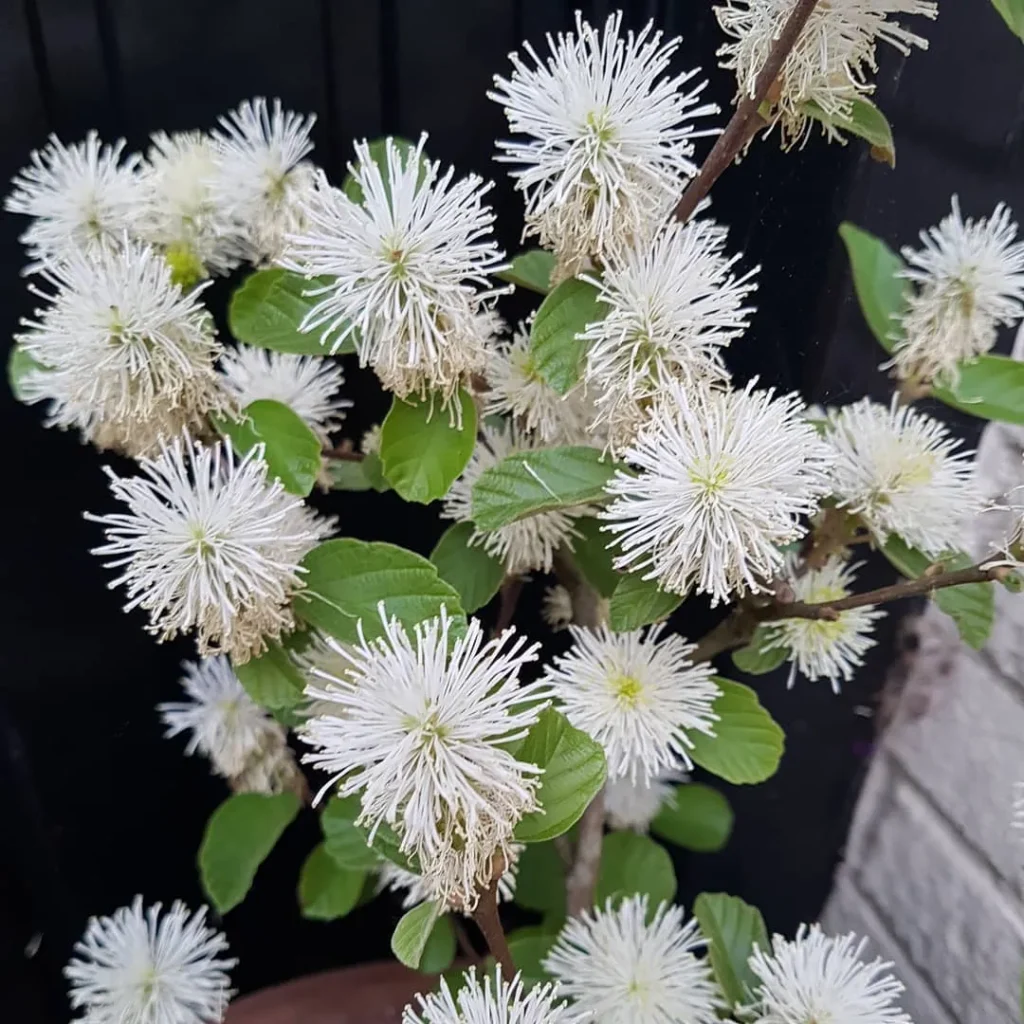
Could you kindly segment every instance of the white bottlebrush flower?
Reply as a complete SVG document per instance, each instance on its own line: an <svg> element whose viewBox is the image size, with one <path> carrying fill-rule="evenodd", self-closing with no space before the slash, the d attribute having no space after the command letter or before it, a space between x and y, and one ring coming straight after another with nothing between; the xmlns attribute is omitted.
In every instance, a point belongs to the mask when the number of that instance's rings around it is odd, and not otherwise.
<svg viewBox="0 0 1024 1024"><path fill-rule="evenodd" d="M585 380L597 390L599 408L622 400L635 401L652 397L669 380L680 380L690 385L728 378L720 351L747 329L752 308L744 304L756 287L753 270L739 277L733 271L740 254L729 256L724 252L728 232L711 221L699 220L683 224L671 220L652 241L642 240L610 257L600 278L593 281L609 311L604 318L588 326L581 336L587 343Z"/></svg>
<svg viewBox="0 0 1024 1024"><path fill-rule="evenodd" d="M569 626L573 645L566 654L555 657L544 678L569 721L603 746L607 758L609 779L651 780L665 769L693 766L687 750L693 745L687 731L697 731L713 737L716 718L712 705L721 692L713 681L713 667L708 663L693 664L689 656L695 647L676 634L662 638L663 623L644 630L615 634L605 624L598 630Z"/></svg>
<svg viewBox="0 0 1024 1024"><path fill-rule="evenodd" d="M453 167L442 174L438 163L425 159L425 135L413 151L404 152L389 138L382 167L373 160L366 142L356 143L357 162L349 167L364 196L358 205L320 176L315 197L306 206L308 226L292 236L282 265L309 276L330 275L335 281L309 291L318 300L303 321L301 329L316 333L333 352L347 338L353 336L361 365L370 365L387 388L402 396L434 389L450 396L468 375L482 369L489 326L476 316L501 290L492 289L488 276L506 267L492 234L494 211L483 201L491 186L476 175L455 179Z"/></svg>
<svg viewBox="0 0 1024 1024"><path fill-rule="evenodd" d="M402 909L408 909L436 897L421 875L404 869L389 861L383 861L378 869L378 891L385 890L402 893ZM498 902L509 902L514 898L517 880L518 858L526 847L522 844L511 844L509 850L512 860L499 879L496 894ZM451 908L465 913L465 908L461 904Z"/></svg>
<svg viewBox="0 0 1024 1024"><path fill-rule="evenodd" d="M487 350L486 377L489 389L486 395L485 414L512 415L524 430L542 442L555 445L589 444L592 440L590 426L594 416L592 405L587 400L583 386L579 385L563 397L546 382L535 369L530 348L529 323L524 323L518 328L511 342L497 342Z"/></svg>
<svg viewBox="0 0 1024 1024"><path fill-rule="evenodd" d="M714 981L709 961L697 955L707 944L694 918L684 923L684 908L661 903L648 924L648 897L636 895L623 900L616 908L610 898L605 907L589 910L567 922L542 966L559 982L558 992L571 998L575 1009L586 1019L604 1024L665 1024L670 1021L691 1024L718 1024L718 1010L726 1006Z"/></svg>
<svg viewBox="0 0 1024 1024"><path fill-rule="evenodd" d="M219 1024L231 997L228 972L238 961L222 956L229 949L225 935L207 926L205 906L193 914L178 900L162 916L160 902L145 910L141 896L137 896L130 907L122 907L109 917L92 917L64 972L70 983L69 995L72 1008L84 1010L81 1020L90 1024Z"/></svg>
<svg viewBox="0 0 1024 1024"><path fill-rule="evenodd" d="M571 595L567 589L559 583L546 589L544 595L542 603L542 616L545 622L555 631L560 631L566 627L573 621L574 611Z"/></svg>
<svg viewBox="0 0 1024 1024"><path fill-rule="evenodd" d="M628 776L609 781L604 789L604 805L607 826L614 830L630 830L645 834L661 809L673 800L678 783L687 781L688 775L672 770L661 772L647 780L632 781Z"/></svg>
<svg viewBox="0 0 1024 1024"><path fill-rule="evenodd" d="M830 466L832 492L847 511L856 514L882 544L891 532L931 556L963 545L965 523L982 507L975 483L973 452L959 450L961 444L942 423L911 407L899 405L895 396L888 407L866 398L831 413L826 439L832 451Z"/></svg>
<svg viewBox="0 0 1024 1024"><path fill-rule="evenodd" d="M873 634L876 621L886 615L884 610L868 606L841 611L835 620L817 620L798 618L784 619L766 626L767 635L763 647L767 649L782 648L791 662L790 687L794 683L797 672L812 681L824 678L829 680L835 693L839 693L840 681L850 681L856 669L863 664L863 655L877 642ZM851 565L838 556L833 556L820 568L797 573L793 562L788 563L784 577L792 589L795 600L812 604L842 599L851 593L857 566Z"/></svg>
<svg viewBox="0 0 1024 1024"><path fill-rule="evenodd" d="M815 5L769 96L772 107L768 123L780 126L784 149L806 140L814 123L805 108L813 103L830 118L849 119L854 101L875 91L869 75L876 70L875 53L877 39L885 41L906 55L913 44L926 49L927 41L891 19L902 14L921 15L932 19L938 14L935 0L843 0ZM719 48L720 66L734 71L737 78L737 98L755 94L755 81L798 0L729 0L714 9L720 25L731 41ZM842 142L844 137L836 128L822 125L827 136Z"/></svg>
<svg viewBox="0 0 1024 1024"><path fill-rule="evenodd" d="M90 132L83 142L67 146L52 134L47 146L31 154L31 163L13 179L14 190L5 198L4 209L35 218L21 237L35 263L30 270L64 257L72 250L89 248L101 241L117 243L133 228L141 198L140 182L136 170L140 157L135 153L122 160L125 141L120 140L112 146L102 144L95 131Z"/></svg>
<svg viewBox="0 0 1024 1024"><path fill-rule="evenodd" d="M475 530L469 541L473 545L480 545L490 554L504 562L508 575L515 575L535 570L552 571L554 552L562 545L572 546L573 530L573 516L561 508L530 516L491 531ZM539 447L511 422L498 427L483 425L480 431L480 438L462 475L454 482L445 498L441 516L459 522L472 522L472 488L485 471L513 453Z"/></svg>
<svg viewBox="0 0 1024 1024"><path fill-rule="evenodd" d="M227 652L238 663L265 649L267 638L276 638L295 625L289 601L302 585L300 560L325 534L326 527L298 499L284 491L280 481L268 482L260 445L239 460L228 443L209 448L178 438L155 458L140 460L141 473L124 479L105 466L114 496L127 505L127 512L86 517L104 526L107 542L93 552L109 559L107 566L123 570L110 586L125 585L128 598L127 611L139 606L149 612L149 631L164 639L195 630L200 653Z"/></svg>
<svg viewBox="0 0 1024 1024"><path fill-rule="evenodd" d="M790 941L779 935L773 936L771 952L755 948L748 965L758 979L753 992L755 1000L745 1018L757 1024L806 1024L810 1021L827 1021L836 1024L913 1024L911 1018L894 1004L905 988L888 970L893 965L878 959L868 962L862 960L867 939L858 940L853 933L840 937L828 937L816 926L801 925L794 940Z"/></svg>
<svg viewBox="0 0 1024 1024"><path fill-rule="evenodd" d="M465 974L462 985L453 993L446 978L441 977L439 991L416 995L417 1005L405 1006L401 1024L583 1024L580 1016L559 999L554 984L539 984L526 989L519 973L510 982L498 971L485 973L482 981L477 977L476 968L472 966Z"/></svg>
<svg viewBox="0 0 1024 1024"><path fill-rule="evenodd" d="M185 675L180 681L189 701L162 703L156 707L167 729L165 736L172 737L184 732L191 733L185 754L200 753L211 761L215 773L231 781L247 772L251 775L253 762L266 759L275 760L287 746L285 729L249 697L225 656L217 656L183 664Z"/></svg>
<svg viewBox="0 0 1024 1024"><path fill-rule="evenodd" d="M417 624L411 635L396 619L388 619L380 605L383 635L352 648L336 648L349 667L343 674L314 673L327 684L307 687L308 696L333 704L335 710L309 719L301 737L317 750L304 758L333 776L324 791L336 787L341 795L361 793L360 822L375 831L383 822L397 830L403 852L417 858L426 890L435 898L473 909L479 887L488 883L495 853L511 861L512 832L522 815L535 809L539 768L518 762L502 745L526 733L543 708L544 685L518 686L518 674L523 664L536 660L538 645L510 639L511 631L486 643L480 622L472 619L464 636L454 639L449 614Z"/></svg>
<svg viewBox="0 0 1024 1024"><path fill-rule="evenodd" d="M495 76L495 89L487 95L503 106L511 131L526 139L500 142L501 159L517 166L512 172L526 205L526 233L538 235L543 245L554 249L563 273L573 273L591 257L602 257L611 250L653 230L679 197L687 180L696 173L693 140L715 130L696 130L693 121L719 111L714 104L697 105L705 83L685 89L700 69L670 76L667 70L681 40L664 43L650 22L638 33L621 34L621 11L610 16L600 32L576 14L576 32L548 36L549 57L543 59L528 42L524 47L530 63L513 53L511 77Z"/></svg>
<svg viewBox="0 0 1024 1024"><path fill-rule="evenodd" d="M780 548L807 532L799 517L816 512L819 498L828 490L823 467L828 450L802 414L802 404L797 395L774 397L773 391L737 390L688 389L670 381L632 446L624 451L624 459L642 470L637 477L620 471L607 487L616 500L602 513L624 554L615 560L619 569L647 570L644 578L657 580L667 590L685 595L693 585L717 604L740 593L761 591L783 564Z"/></svg>
<svg viewBox="0 0 1024 1024"><path fill-rule="evenodd" d="M353 404L337 396L345 381L341 366L328 358L284 353L240 344L236 349L225 351L220 364L222 384L241 409L254 401L270 399L288 405L325 443L344 418L344 410Z"/></svg>
<svg viewBox="0 0 1024 1024"><path fill-rule="evenodd" d="M155 132L141 176L143 202L136 229L139 235L164 250L166 257L182 275L190 274L197 278L211 274L227 274L239 264L242 253L237 231L226 208L218 202L214 188L217 171L215 148L210 138L202 133L193 131L171 134Z"/></svg>
<svg viewBox="0 0 1024 1024"><path fill-rule="evenodd" d="M313 168L303 159L314 149L310 136L316 117L284 110L276 98L270 107L264 97L245 101L235 110L219 118L220 129L212 131L216 161L216 174L211 178L213 194L218 207L231 217L252 262L274 262L284 250L287 235L305 227L304 205L313 192Z"/></svg>
<svg viewBox="0 0 1024 1024"><path fill-rule="evenodd" d="M956 195L952 198L952 211L938 226L921 233L922 249L903 248L902 253L909 266L901 274L918 286L908 295L908 308L901 318L903 335L894 348L893 362L900 378L926 382L934 379L955 385L959 377L958 363L988 352L996 342L998 326L1013 327L1024 315L1024 242L1016 241L1017 227L1006 205L999 204L990 218L963 220Z"/></svg>
<svg viewBox="0 0 1024 1024"><path fill-rule="evenodd" d="M36 291L50 303L21 324L27 329L17 340L47 373L39 375L39 397L50 398L50 424L79 429L84 439L134 455L146 454L184 429L201 429L209 411L222 411L228 403L218 385L214 364L220 350L212 319L200 302L198 289L186 294L172 281L170 269L160 254L141 243L125 241L119 248L103 241L91 251L71 250L64 259L42 271L53 292Z"/></svg>

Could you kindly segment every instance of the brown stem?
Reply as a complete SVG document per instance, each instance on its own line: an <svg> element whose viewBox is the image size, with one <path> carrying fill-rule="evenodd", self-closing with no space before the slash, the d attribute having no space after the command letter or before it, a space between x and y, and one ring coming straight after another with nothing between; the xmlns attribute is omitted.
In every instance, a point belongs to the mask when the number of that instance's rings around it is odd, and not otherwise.
<svg viewBox="0 0 1024 1024"><path fill-rule="evenodd" d="M602 788L591 802L580 821L574 861L566 880L566 904L568 917L577 916L592 906L600 867L604 825L604 792Z"/></svg>
<svg viewBox="0 0 1024 1024"><path fill-rule="evenodd" d="M725 169L731 165L763 123L758 111L776 80L818 0L798 0L783 28L756 80L753 93L746 93L737 105L732 117L705 160L697 175L685 190L675 210L675 218L684 222L689 219Z"/></svg>
<svg viewBox="0 0 1024 1024"><path fill-rule="evenodd" d="M975 566L950 572L929 571L918 579L902 581L892 585L830 601L817 603L793 602L775 602L759 607L738 607L699 641L691 657L694 662L709 661L722 652L748 644L759 624L793 618L834 621L842 611L924 595L938 589L973 583L997 581L1006 578L1012 570L1004 566L985 568Z"/></svg>
<svg viewBox="0 0 1024 1024"><path fill-rule="evenodd" d="M507 576L500 587L500 603L499 612L494 629L494 635L500 635L511 625L514 618L518 602L524 586L524 579L519 576Z"/></svg>
<svg viewBox="0 0 1024 1024"><path fill-rule="evenodd" d="M507 981L511 981L516 972L514 964L497 908L497 889L501 872L496 872L493 880L481 894L476 908L473 914L473 918L483 935L489 950L499 965L502 973Z"/></svg>
<svg viewBox="0 0 1024 1024"><path fill-rule="evenodd" d="M355 451L350 447L350 441L324 452L326 457L337 460L358 462L363 461L364 457L363 453Z"/></svg>

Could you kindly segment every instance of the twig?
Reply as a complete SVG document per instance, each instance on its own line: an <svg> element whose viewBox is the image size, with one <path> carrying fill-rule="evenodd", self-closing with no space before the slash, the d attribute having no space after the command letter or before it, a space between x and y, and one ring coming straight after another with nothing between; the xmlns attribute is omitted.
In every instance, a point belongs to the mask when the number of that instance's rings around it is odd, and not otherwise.
<svg viewBox="0 0 1024 1024"><path fill-rule="evenodd" d="M329 458L342 461L362 462L365 454L355 451L351 448L351 442L346 442L323 453Z"/></svg>
<svg viewBox="0 0 1024 1024"><path fill-rule="evenodd" d="M577 916L592 906L601 861L604 821L604 792L602 788L581 817L573 865L566 879L566 905L568 917Z"/></svg>
<svg viewBox="0 0 1024 1024"><path fill-rule="evenodd" d="M505 577L500 589L500 602L499 613L494 628L494 635L500 635L511 625L514 618L518 602L524 586L524 579L519 575Z"/></svg>
<svg viewBox="0 0 1024 1024"><path fill-rule="evenodd" d="M756 79L753 93L746 93L738 104L729 122L677 204L674 217L683 222L689 219L723 171L731 165L763 123L758 111L776 80L818 0L798 0Z"/></svg>
<svg viewBox="0 0 1024 1024"><path fill-rule="evenodd" d="M489 950L499 965L502 973L507 981L511 981L516 972L514 964L497 908L497 891L501 870L496 870L490 884L481 894L476 908L473 914L473 918L483 935ZM503 862L500 869L504 869Z"/></svg>
<svg viewBox="0 0 1024 1024"><path fill-rule="evenodd" d="M791 618L831 621L836 619L842 611L924 595L939 589L973 583L998 581L1007 577L1012 571L1003 565L983 568L979 565L951 572L929 572L917 579L902 581L892 585L830 601L817 603L794 602L784 603L776 601L760 607L738 607L699 641L691 657L694 662L708 661L725 651L748 644L759 624Z"/></svg>

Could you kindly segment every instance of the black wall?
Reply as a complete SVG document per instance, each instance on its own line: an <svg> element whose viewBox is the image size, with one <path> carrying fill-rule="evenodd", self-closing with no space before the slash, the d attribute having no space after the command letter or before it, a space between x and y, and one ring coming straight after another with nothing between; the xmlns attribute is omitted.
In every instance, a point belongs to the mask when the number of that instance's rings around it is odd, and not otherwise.
<svg viewBox="0 0 1024 1024"><path fill-rule="evenodd" d="M101 539L80 511L110 509L99 455L65 434L41 429L41 411L20 406L0 395L5 476L0 589L0 1016L29 1023L67 1019L60 969L90 913L108 913L140 891L150 900L201 902L193 861L205 818L225 793L199 760L182 757L180 742L162 740L153 705L176 694L177 662L192 655L187 643L159 647L142 632L142 615L125 616L98 560L87 551ZM611 4L520 0L0 0L0 181L9 179L51 130L74 142L90 128L142 148L150 130L204 128L247 95L277 96L295 110L317 112L315 159L340 178L354 137L430 132L430 155L498 178L499 232L508 249L518 246L520 204L491 156L504 119L483 93L519 40L570 27L574 6L600 20ZM763 267L754 328L729 351L734 373L835 401L886 388L875 367L881 359L854 306L834 229L846 216L902 244L946 211L950 192L960 190L967 213L984 214L1003 196L1024 212L1021 178L1024 51L982 0L946 0L939 24L923 28L934 47L904 63L886 55L880 100L897 129L897 171L870 164L863 146L827 147L817 138L802 152L781 154L773 141L756 147L715 189L714 215L730 226L732 244ZM870 715L891 652L892 617L875 658L841 697L806 683L787 694L782 678L764 677L755 683L789 735L780 775L764 786L730 793L739 818L733 842L719 856L679 857L680 893L687 902L702 888L725 888L763 906L771 926L787 931L816 915L826 894L873 729ZM293 886L316 829L310 820L292 829L261 871L249 899L223 924L241 963L234 976L243 992L328 966L382 957L396 913L363 910L332 926L304 922L297 913ZM677 65L706 67L710 94L726 109L733 83L713 65L719 34L708 3L676 0L624 4L632 26L652 17L669 33L686 37ZM354 494L326 498L347 536L392 540L427 553L441 529L430 513L409 514L396 497ZM31 306L22 278L17 217L0 216L0 331L8 336ZM351 373L351 437L382 416L387 404L370 375ZM699 610L678 622L683 632L697 635L711 619ZM229 288L211 289L219 313Z"/></svg>

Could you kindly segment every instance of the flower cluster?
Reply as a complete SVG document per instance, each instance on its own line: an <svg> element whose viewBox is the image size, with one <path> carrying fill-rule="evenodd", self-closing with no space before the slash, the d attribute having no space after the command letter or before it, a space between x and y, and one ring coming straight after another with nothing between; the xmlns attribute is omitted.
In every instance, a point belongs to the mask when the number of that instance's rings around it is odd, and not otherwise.
<svg viewBox="0 0 1024 1024"><path fill-rule="evenodd" d="M381 605L380 637L367 640L361 623L359 644L353 648L332 645L346 667L335 674L316 668L313 673L328 685L311 685L307 691L325 710L307 721L301 735L315 750L304 758L333 776L324 789L362 796L359 822L368 825L371 835L386 825L397 833L401 850L418 865L423 891L451 905L472 909L499 862L503 868L514 861L512 833L522 815L535 809L539 768L518 761L505 747L524 735L546 705L543 684L518 685L520 668L536 659L538 647L506 634L485 643L480 623L473 619L463 636L456 636L449 614L417 624L411 635L396 619L387 617Z"/></svg>

